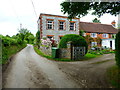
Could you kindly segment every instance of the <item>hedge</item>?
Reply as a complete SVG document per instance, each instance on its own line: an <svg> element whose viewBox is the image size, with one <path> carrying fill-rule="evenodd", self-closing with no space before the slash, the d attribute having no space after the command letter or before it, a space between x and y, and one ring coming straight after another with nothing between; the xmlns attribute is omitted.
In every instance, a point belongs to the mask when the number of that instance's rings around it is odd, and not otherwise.
<svg viewBox="0 0 120 90"><path fill-rule="evenodd" d="M62 38L60 41L59 46L57 47L62 48L67 48L67 43L70 41L72 41L72 44L75 46L81 46L82 48L82 46L86 47L86 52L87 54L88 46L86 40L81 36L80 35L72 34L68 34L63 37Z"/></svg>
<svg viewBox="0 0 120 90"><path fill-rule="evenodd" d="M115 50L116 48L115 57L116 63L120 69L120 31L119 31L116 36L115 43Z"/></svg>

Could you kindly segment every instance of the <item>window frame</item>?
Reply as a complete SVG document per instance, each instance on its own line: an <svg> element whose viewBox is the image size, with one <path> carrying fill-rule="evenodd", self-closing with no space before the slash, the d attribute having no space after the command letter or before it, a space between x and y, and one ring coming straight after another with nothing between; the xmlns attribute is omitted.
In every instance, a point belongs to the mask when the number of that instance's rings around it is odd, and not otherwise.
<svg viewBox="0 0 120 90"><path fill-rule="evenodd" d="M54 30L54 19L47 19L46 22L46 29L49 30ZM49 26L50 24L52 28L49 28ZM48 22L51 21L52 21L52 23Z"/></svg>
<svg viewBox="0 0 120 90"><path fill-rule="evenodd" d="M91 46L94 47L92 46L97 46L97 42L91 42Z"/></svg>
<svg viewBox="0 0 120 90"><path fill-rule="evenodd" d="M69 25L69 29L70 31L75 31L76 29L76 22L72 21L70 21ZM73 30L71 28L71 23L73 23Z"/></svg>
<svg viewBox="0 0 120 90"><path fill-rule="evenodd" d="M47 39L49 37L52 37L54 40L54 35L47 35ZM52 40L50 38L48 39Z"/></svg>
<svg viewBox="0 0 120 90"><path fill-rule="evenodd" d="M61 30L62 31L66 29L66 25L65 20L58 20L58 30ZM60 29L60 25L62 25L63 29ZM60 22L63 22L63 24L60 24Z"/></svg>
<svg viewBox="0 0 120 90"><path fill-rule="evenodd" d="M91 37L93 38L97 38L97 33L91 33ZM95 35L94 36L94 34L95 34Z"/></svg>
<svg viewBox="0 0 120 90"><path fill-rule="evenodd" d="M104 38L108 38L109 35L107 33L103 33L105 34L102 34L103 39Z"/></svg>

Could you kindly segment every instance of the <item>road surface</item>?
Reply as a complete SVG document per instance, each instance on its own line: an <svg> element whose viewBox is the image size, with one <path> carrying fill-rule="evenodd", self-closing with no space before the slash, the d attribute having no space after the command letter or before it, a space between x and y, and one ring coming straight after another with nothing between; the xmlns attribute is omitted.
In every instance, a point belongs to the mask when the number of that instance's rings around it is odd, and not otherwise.
<svg viewBox="0 0 120 90"><path fill-rule="evenodd" d="M90 61L82 61L70 62L66 62L52 61L40 56L35 52L33 47L32 45L28 45L28 46L15 55L7 69L3 74L3 88L100 88L111 87L107 81L106 76L106 68L107 68L115 64L114 55L115 54L108 54L104 55L101 57L89 60ZM107 61L103 63L96 63L101 61Z"/></svg>

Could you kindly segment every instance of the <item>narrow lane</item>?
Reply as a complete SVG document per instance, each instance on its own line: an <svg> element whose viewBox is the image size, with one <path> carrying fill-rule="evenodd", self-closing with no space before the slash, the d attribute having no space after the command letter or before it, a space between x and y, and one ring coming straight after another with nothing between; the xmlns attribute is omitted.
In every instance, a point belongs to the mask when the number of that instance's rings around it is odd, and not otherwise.
<svg viewBox="0 0 120 90"><path fill-rule="evenodd" d="M34 50L32 45L29 45L21 51L15 55L12 61L4 75L4 83L3 87L6 88L73 88L77 87L80 88L80 85L77 85L74 81L67 77L65 73L64 73L60 70L59 69L57 65L54 61L47 60L47 59L40 56L36 54Z"/></svg>

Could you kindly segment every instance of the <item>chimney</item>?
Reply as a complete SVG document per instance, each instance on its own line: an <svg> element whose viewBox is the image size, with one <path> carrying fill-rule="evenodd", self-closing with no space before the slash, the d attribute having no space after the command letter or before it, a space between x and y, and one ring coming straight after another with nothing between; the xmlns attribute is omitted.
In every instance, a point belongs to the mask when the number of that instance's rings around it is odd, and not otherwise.
<svg viewBox="0 0 120 90"><path fill-rule="evenodd" d="M114 19L111 23L114 28L116 25L116 23Z"/></svg>

